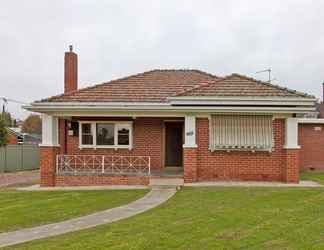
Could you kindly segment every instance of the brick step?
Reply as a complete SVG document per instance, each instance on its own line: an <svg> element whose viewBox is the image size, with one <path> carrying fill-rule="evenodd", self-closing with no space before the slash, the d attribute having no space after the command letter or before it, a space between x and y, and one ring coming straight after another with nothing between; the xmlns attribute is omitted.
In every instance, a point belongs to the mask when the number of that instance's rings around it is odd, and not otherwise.
<svg viewBox="0 0 324 250"><path fill-rule="evenodd" d="M171 177L173 178L161 177L152 177L151 176L149 185L152 186L181 186L185 183L184 182L183 178L179 178Z"/></svg>

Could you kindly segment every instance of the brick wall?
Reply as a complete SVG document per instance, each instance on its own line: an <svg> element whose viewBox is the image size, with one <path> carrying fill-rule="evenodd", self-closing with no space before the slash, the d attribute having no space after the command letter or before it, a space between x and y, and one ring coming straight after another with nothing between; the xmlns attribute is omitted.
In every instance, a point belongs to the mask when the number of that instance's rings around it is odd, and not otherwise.
<svg viewBox="0 0 324 250"><path fill-rule="evenodd" d="M286 159L283 176L284 181L289 182L298 182L299 180L299 151L301 150L297 149L287 149L286 152Z"/></svg>
<svg viewBox="0 0 324 250"><path fill-rule="evenodd" d="M273 121L273 126L275 145L274 151L272 153L266 152L253 152L234 151L230 152L222 151L216 151L212 152L208 150L209 140L209 120L204 118L198 118L197 123L198 160L198 166L197 177L198 181L227 180L232 180L281 181L286 181L286 163L287 161L285 148L283 150L284 140L284 132L285 126L284 119L277 119Z"/></svg>
<svg viewBox="0 0 324 250"><path fill-rule="evenodd" d="M55 186L55 172L56 160L56 156L59 152L59 147L40 146L40 179L41 177L40 184L42 186Z"/></svg>
<svg viewBox="0 0 324 250"><path fill-rule="evenodd" d="M301 147L300 152L300 166L301 170L324 170L324 124L299 124L299 140L298 142Z"/></svg>
<svg viewBox="0 0 324 250"><path fill-rule="evenodd" d="M12 133L9 132L8 135L8 144L13 145L14 144L18 144L18 140L16 135Z"/></svg>
<svg viewBox="0 0 324 250"><path fill-rule="evenodd" d="M197 180L198 160L197 155L198 149L196 148L185 148L183 149L184 159L184 181L187 182L196 182Z"/></svg>
<svg viewBox="0 0 324 250"><path fill-rule="evenodd" d="M67 136L67 154L75 154L100 155L104 154L107 155L140 156L151 156L151 170L160 170L162 167L162 157L163 147L162 143L163 139L163 120L160 118L135 118L133 126L133 150L125 149L117 149L119 150L111 149L79 149L79 136ZM64 130L60 126L60 136Z"/></svg>
<svg viewBox="0 0 324 250"><path fill-rule="evenodd" d="M65 127L65 123L64 119L59 119L59 144L62 146L55 152L62 154L66 154L107 155L121 155L128 156L132 155L137 156L151 156L151 170L159 170L162 168L163 142L163 119L159 118L138 118L134 120L133 129L133 150L123 149L116 150L112 149L79 149L79 136L68 136ZM149 185L149 178L146 176L104 176L100 175L94 176L77 176L59 175L54 178L53 172L49 172L49 166L51 162L45 159L41 164L44 173L42 177L43 186L49 186L53 185L62 186L111 185ZM40 157L48 158L49 153L48 149L43 149ZM121 118L116 119L106 118L96 118L90 120L125 120ZM81 116L80 120L86 120L91 118L82 118Z"/></svg>
<svg viewBox="0 0 324 250"><path fill-rule="evenodd" d="M89 176L83 175L85 176L69 176L67 175L63 176L59 175L57 176L56 177L56 186L86 186L107 185L148 185L149 183L149 177L145 176Z"/></svg>

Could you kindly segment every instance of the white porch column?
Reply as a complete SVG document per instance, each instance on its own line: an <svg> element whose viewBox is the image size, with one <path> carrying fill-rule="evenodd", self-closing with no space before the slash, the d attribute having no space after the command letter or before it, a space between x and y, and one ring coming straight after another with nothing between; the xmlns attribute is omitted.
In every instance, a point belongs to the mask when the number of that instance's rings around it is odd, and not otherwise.
<svg viewBox="0 0 324 250"><path fill-rule="evenodd" d="M300 149L300 147L298 144L298 118L286 118L285 131L285 144L284 148L287 149Z"/></svg>
<svg viewBox="0 0 324 250"><path fill-rule="evenodd" d="M42 144L39 146L59 146L58 139L58 118L56 117L45 114L43 114L41 115L42 123Z"/></svg>
<svg viewBox="0 0 324 250"><path fill-rule="evenodd" d="M196 117L193 115L186 115L185 118L185 144L182 146L185 148L195 148L197 147L196 140Z"/></svg>

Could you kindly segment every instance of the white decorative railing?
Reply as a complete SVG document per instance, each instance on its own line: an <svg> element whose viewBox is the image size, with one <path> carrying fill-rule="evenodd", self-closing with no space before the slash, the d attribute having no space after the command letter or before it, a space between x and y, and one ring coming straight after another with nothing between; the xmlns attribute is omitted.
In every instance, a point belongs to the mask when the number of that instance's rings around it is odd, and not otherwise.
<svg viewBox="0 0 324 250"><path fill-rule="evenodd" d="M145 174L150 175L150 156L120 156L98 155L57 155L56 162L56 172L59 174Z"/></svg>

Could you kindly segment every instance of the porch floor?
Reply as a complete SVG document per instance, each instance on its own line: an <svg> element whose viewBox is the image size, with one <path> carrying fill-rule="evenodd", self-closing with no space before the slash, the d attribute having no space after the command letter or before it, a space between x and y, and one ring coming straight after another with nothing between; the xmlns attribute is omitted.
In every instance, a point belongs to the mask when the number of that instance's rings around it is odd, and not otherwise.
<svg viewBox="0 0 324 250"><path fill-rule="evenodd" d="M156 171L152 170L151 172L151 176L154 177L175 177L182 178L183 176L183 168L177 167L166 167L161 170Z"/></svg>

